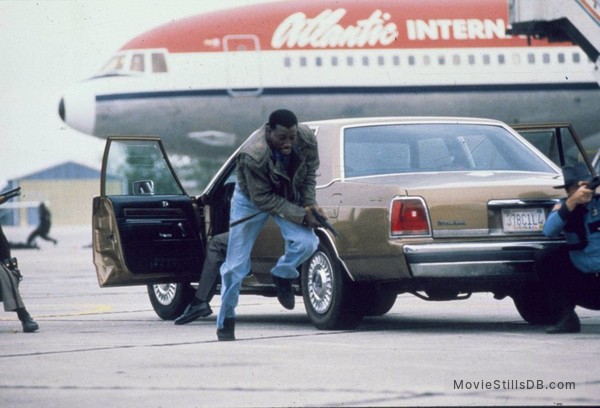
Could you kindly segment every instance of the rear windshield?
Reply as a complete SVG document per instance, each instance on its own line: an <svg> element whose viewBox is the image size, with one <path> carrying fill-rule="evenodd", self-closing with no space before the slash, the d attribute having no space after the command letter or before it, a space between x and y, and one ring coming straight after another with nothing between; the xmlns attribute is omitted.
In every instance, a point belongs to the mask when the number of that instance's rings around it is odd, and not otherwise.
<svg viewBox="0 0 600 408"><path fill-rule="evenodd" d="M353 177L416 172L467 171L481 170L500 171L556 172L527 146L504 128L497 126L469 124L407 124L403 125L390 125L355 127L344 129L344 165L345 177Z"/></svg>

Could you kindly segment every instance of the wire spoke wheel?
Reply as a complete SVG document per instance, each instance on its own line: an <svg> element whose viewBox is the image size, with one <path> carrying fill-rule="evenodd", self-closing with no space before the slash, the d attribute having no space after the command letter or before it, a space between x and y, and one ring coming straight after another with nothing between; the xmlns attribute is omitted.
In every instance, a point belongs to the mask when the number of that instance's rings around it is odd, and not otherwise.
<svg viewBox="0 0 600 408"><path fill-rule="evenodd" d="M173 303L177 290L177 285L173 283L167 284L161 284L153 285L153 290L157 300L161 305L167 306Z"/></svg>
<svg viewBox="0 0 600 408"><path fill-rule="evenodd" d="M331 264L324 252L318 251L311 260L308 269L308 292L311 305L316 313L323 314L330 308L333 295L333 273Z"/></svg>
<svg viewBox="0 0 600 408"><path fill-rule="evenodd" d="M188 305L194 294L194 288L188 283L169 283L165 284L148 285L147 290L150 301L156 314L163 320L173 320L180 316Z"/></svg>
<svg viewBox="0 0 600 408"><path fill-rule="evenodd" d="M331 252L322 243L315 253L303 264L301 280L304 304L309 317L317 329L328 330L353 329L360 323L363 315L356 312L356 308L352 307L353 284L342 269L338 260L331 256Z"/></svg>

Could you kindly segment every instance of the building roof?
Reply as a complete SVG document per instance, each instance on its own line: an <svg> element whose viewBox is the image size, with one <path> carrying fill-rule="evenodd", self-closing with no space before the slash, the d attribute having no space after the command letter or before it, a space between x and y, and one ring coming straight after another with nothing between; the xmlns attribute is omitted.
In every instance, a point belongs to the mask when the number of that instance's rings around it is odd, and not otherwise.
<svg viewBox="0 0 600 408"><path fill-rule="evenodd" d="M15 179L10 181L35 180L46 180L67 179L71 180L78 179L91 179L100 180L100 170L94 168L70 161L53 166L47 168Z"/></svg>

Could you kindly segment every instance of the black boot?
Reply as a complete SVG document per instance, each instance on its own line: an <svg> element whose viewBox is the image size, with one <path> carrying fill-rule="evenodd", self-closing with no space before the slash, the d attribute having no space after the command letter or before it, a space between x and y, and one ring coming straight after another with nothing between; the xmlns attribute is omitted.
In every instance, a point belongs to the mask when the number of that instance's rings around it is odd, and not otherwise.
<svg viewBox="0 0 600 408"><path fill-rule="evenodd" d="M25 308L19 308L18 307L17 312L18 317L22 324L23 330L23 331L27 333L29 332L33 332L39 329L39 325L35 322Z"/></svg>
<svg viewBox="0 0 600 408"><path fill-rule="evenodd" d="M285 308L289 310L294 309L295 303L295 297L292 286L293 279L289 279L281 278L276 276L272 276L273 281L277 289L277 297L281 305Z"/></svg>
<svg viewBox="0 0 600 408"><path fill-rule="evenodd" d="M577 333L581 331L580 325L580 321L576 313L573 309L569 309L562 314L560 319L555 325L548 327L546 331L548 334L571 333Z"/></svg>
<svg viewBox="0 0 600 408"><path fill-rule="evenodd" d="M235 318L224 318L224 324L223 328L217 329L217 335L219 341L235 341Z"/></svg>

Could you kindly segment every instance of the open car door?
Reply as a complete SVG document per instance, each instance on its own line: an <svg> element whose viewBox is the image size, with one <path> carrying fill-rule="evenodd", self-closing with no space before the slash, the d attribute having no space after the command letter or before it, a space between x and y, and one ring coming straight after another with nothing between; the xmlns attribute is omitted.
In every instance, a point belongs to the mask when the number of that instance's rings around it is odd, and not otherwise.
<svg viewBox="0 0 600 408"><path fill-rule="evenodd" d="M522 124L510 125L516 131L550 159L559 167L572 166L580 162L584 162L594 177L596 173L592 171L593 167L590 159L583 146L579 137L573 128L569 123L548 123L546 124Z"/></svg>
<svg viewBox="0 0 600 408"><path fill-rule="evenodd" d="M102 167L100 196L93 199L93 256L100 287L111 286L140 285L176 282L185 283L198 281L205 255L204 236L201 229L202 219L194 200L186 194L169 161L159 137L119 137L107 138Z"/></svg>

